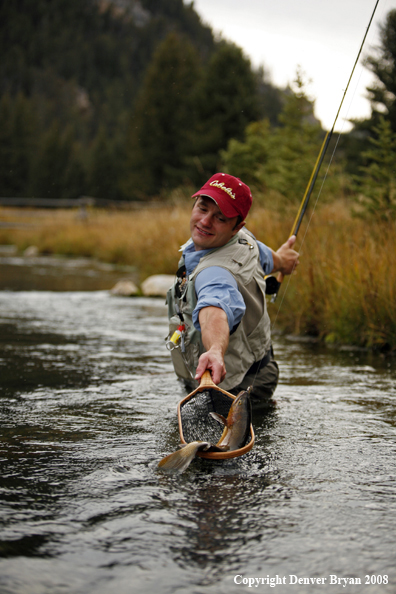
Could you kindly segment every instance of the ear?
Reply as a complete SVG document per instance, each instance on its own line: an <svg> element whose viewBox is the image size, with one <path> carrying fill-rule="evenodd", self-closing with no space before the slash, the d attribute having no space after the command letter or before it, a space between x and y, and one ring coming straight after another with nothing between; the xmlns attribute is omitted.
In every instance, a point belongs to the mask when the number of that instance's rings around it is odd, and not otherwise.
<svg viewBox="0 0 396 594"><path fill-rule="evenodd" d="M245 221L243 221L239 223L233 228L233 235L234 235L246 225Z"/></svg>

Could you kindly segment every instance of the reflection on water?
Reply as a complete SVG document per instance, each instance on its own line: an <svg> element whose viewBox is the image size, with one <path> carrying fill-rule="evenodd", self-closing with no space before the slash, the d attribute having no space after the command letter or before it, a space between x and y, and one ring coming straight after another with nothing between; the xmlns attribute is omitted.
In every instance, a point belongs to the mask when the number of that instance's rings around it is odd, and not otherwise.
<svg viewBox="0 0 396 594"><path fill-rule="evenodd" d="M85 291L108 290L112 288L119 279L130 278L136 282L137 275L133 267L123 267L94 261L87 258L69 258L48 256L28 257L22 257L7 253L6 246L0 246L0 290L12 290L16 291L31 290L64 291Z"/></svg>
<svg viewBox="0 0 396 594"><path fill-rule="evenodd" d="M1 484L0 591L7 594L32 593L173 593L216 594L252 591L247 585L234 583L234 576L255 577L295 576L328 578L322 587L303 584L278 586L278 592L395 592L396 470L396 374L393 362L356 351L330 351L277 339L275 347L281 370L281 382L276 393L277 404L265 414L255 415L256 444L250 453L240 458L216 463L198 459L181 476L166 476L156 470L159 459L179 446L175 404L186 394L175 378L163 339L167 333L164 300L115 298L105 291L83 292L4 292L0 292L0 346ZM329 574L362 579L362 586L330 586ZM365 575L389 576L387 585L364 585ZM261 585L255 591L268 591L269 586Z"/></svg>

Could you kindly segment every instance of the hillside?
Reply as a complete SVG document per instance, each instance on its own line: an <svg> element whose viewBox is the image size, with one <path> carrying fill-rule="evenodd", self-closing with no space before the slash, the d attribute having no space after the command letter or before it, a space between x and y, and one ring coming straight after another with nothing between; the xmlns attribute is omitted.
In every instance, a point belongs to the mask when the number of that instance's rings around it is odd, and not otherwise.
<svg viewBox="0 0 396 594"><path fill-rule="evenodd" d="M180 0L17 0L2 0L0 7L0 196L28 196L72 198L87 194L110 199L145 197L159 192L165 186L171 187L194 176L191 161L197 157L208 171L215 166L217 153L225 148L232 134L240 137L246 123L264 115L274 121L281 106L281 92L265 80L264 73L253 73L249 62L240 49L223 41L215 40L211 29L203 24L192 3L187 5ZM141 147L133 148L132 130L137 129L135 106L140 93L146 95L140 106L140 120L142 116L142 103L165 104L168 100L168 91L179 83L183 103L185 90L190 103L181 105L188 118L182 125L189 128L190 137L176 143L182 152L166 163L159 175L154 174L155 182L148 188L142 188L137 196L127 174L131 167L140 172ZM165 64L167 77L160 86L153 84L157 97L143 89L151 68L158 68L158 63ZM211 105L207 98L215 100L209 79L225 68L223 90L216 88L216 105ZM209 142L208 112L215 122L217 132ZM183 163L186 141L191 149L188 163ZM176 135L183 132L175 121Z"/></svg>
<svg viewBox="0 0 396 594"><path fill-rule="evenodd" d="M0 65L0 90L2 95L7 91L14 97L19 91L28 97L39 96L58 103L58 108L75 105L79 110L95 109L102 121L108 119L106 112L115 109L129 109L134 100L143 75L155 49L170 31L177 31L188 36L203 56L207 56L214 46L212 31L203 25L192 7L185 6L181 0L165 1L135 0L20 0L3 0L0 6L0 49L2 57Z"/></svg>

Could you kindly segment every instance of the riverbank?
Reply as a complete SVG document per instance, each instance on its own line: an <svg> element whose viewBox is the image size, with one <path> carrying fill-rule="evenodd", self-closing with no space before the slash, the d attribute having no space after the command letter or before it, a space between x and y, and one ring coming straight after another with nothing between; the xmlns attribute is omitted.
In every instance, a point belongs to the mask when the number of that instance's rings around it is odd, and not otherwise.
<svg viewBox="0 0 396 594"><path fill-rule="evenodd" d="M310 218L309 214L299 233L297 248L301 254L301 264L296 274L285 280L275 304L268 304L275 329L289 333L314 336L323 341L377 349L385 352L396 351L396 270L393 262L396 251L396 223L368 222L351 216L345 203L338 202L323 206ZM177 268L179 247L189 236L190 204L130 212L108 211L94 209L54 211L0 208L0 244L15 245L20 253L34 245L41 254L56 254L87 257L113 264L133 266L140 282L152 274L173 274ZM258 238L275 248L285 241L293 223L294 211L290 217L256 206L248 217L248 227Z"/></svg>

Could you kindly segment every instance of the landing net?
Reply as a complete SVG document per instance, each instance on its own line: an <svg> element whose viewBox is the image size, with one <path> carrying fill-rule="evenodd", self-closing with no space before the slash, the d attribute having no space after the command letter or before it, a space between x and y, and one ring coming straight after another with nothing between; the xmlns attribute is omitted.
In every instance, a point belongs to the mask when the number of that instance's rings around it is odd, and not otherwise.
<svg viewBox="0 0 396 594"><path fill-rule="evenodd" d="M183 435L185 442L187 443L198 440L208 441L214 444L218 442L224 430L224 426L214 419L210 414L211 411L219 414L226 418L232 404L233 399L225 394L214 389L208 389L197 393L190 398L183 401L180 405L180 417Z"/></svg>

